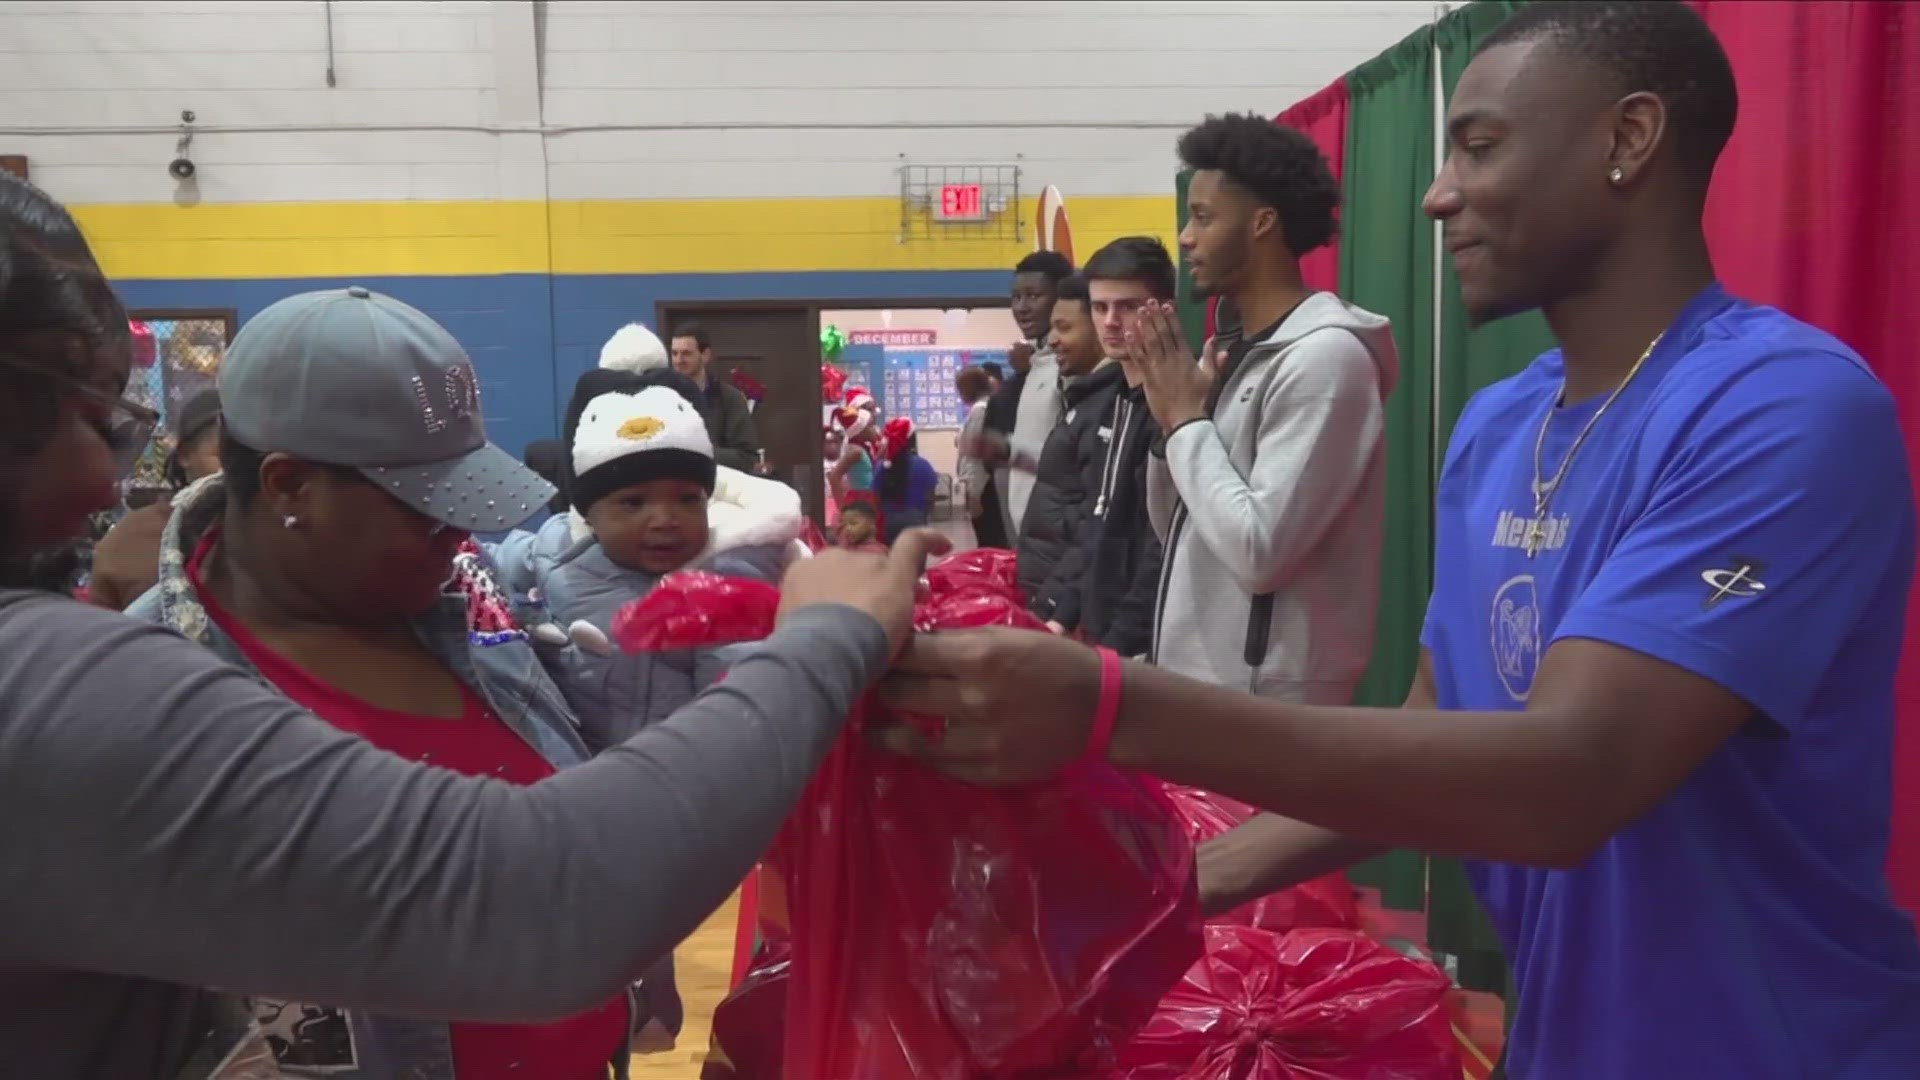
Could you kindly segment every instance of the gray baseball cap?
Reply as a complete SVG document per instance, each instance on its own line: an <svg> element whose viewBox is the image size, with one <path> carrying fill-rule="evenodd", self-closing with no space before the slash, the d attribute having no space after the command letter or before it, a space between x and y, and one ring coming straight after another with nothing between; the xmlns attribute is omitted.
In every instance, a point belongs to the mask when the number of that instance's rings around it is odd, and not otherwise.
<svg viewBox="0 0 1920 1080"><path fill-rule="evenodd" d="M312 462L353 468L406 505L453 528L495 532L517 526L543 507L556 489L486 439L476 376L467 354L449 332L424 313L399 301L358 286L300 294L281 300L257 314L239 331L221 363L218 385L226 434L259 453L279 452Z"/></svg>

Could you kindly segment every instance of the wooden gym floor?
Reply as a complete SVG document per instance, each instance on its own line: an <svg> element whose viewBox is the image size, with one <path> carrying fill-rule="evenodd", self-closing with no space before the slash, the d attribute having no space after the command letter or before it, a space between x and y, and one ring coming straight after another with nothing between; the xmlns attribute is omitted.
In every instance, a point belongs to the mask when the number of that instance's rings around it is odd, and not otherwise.
<svg viewBox="0 0 1920 1080"><path fill-rule="evenodd" d="M728 901L676 950L676 974L686 1010L684 1028L674 1051L632 1058L632 1080L695 1080L708 1050L712 1012L727 992L731 972L738 907L738 896Z"/></svg>

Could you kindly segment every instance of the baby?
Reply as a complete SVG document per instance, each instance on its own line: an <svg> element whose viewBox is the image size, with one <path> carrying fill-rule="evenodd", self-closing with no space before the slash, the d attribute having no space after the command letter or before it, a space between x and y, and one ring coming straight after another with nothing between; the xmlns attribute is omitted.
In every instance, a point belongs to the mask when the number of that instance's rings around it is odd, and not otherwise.
<svg viewBox="0 0 1920 1080"><path fill-rule="evenodd" d="M596 752L624 741L641 728L665 719L713 682L723 667L720 655L706 650L644 655L621 655L606 642L615 612L651 591L668 573L695 567L728 576L777 581L791 559L803 553L804 520L799 495L786 485L716 466L708 432L696 405L700 391L688 378L666 368L640 372L596 368L580 378L567 412L565 486L572 508L548 520L537 533L517 532L490 550L506 590L533 600L560 626L569 627L572 644L542 653L580 726L583 740ZM654 1024L677 1036L683 1013L668 956L641 983Z"/></svg>
<svg viewBox="0 0 1920 1080"><path fill-rule="evenodd" d="M604 643L616 611L648 593L669 572L697 568L729 576L775 581L800 552L804 521L799 494L784 484L716 466L694 383L670 369L629 372L597 368L579 379L566 417L566 491L572 508L546 522L537 534L517 533L491 550L506 586L517 595L536 595L557 624L571 627L578 646L564 651L554 673L578 717L587 743L596 750L622 742L642 727L666 718L711 682L720 667L716 658L698 653L621 656Z"/></svg>

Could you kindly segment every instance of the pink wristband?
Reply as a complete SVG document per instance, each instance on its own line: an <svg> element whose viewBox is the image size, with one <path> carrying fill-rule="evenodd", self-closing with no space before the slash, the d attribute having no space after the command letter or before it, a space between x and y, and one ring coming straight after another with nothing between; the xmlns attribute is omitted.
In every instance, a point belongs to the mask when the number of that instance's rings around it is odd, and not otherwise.
<svg viewBox="0 0 1920 1080"><path fill-rule="evenodd" d="M1099 648L1098 653L1101 665L1099 698L1083 760L1096 763L1106 761L1120 709L1123 676L1122 659L1111 649Z"/></svg>

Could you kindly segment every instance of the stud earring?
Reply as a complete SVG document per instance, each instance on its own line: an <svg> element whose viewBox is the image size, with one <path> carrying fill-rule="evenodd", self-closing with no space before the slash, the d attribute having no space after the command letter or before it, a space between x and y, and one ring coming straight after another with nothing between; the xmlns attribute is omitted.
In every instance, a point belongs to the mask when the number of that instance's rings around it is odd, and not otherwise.
<svg viewBox="0 0 1920 1080"><path fill-rule="evenodd" d="M290 530L298 527L299 523L298 519L295 515L289 514L283 518L283 527Z"/></svg>
<svg viewBox="0 0 1920 1080"><path fill-rule="evenodd" d="M1624 179L1624 172L1622 168L1616 166L1611 169L1608 175L1611 182L1616 185L1622 183Z"/></svg>

